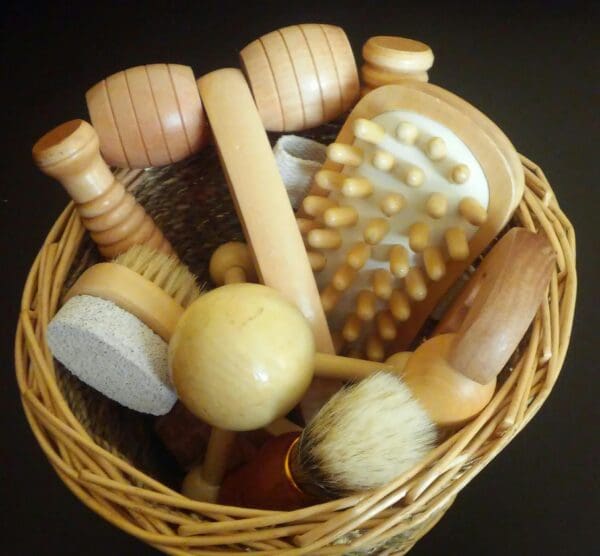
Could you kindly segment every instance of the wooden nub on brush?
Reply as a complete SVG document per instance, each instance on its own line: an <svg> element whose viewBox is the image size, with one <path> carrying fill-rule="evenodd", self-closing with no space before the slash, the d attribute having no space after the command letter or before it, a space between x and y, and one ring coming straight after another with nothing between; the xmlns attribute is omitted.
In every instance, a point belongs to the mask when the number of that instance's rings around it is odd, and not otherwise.
<svg viewBox="0 0 600 556"><path fill-rule="evenodd" d="M384 379L367 378L360 384L375 384L376 396L364 393L359 386L348 399L342 392L328 403L304 432L299 442L291 435L265 445L255 460L225 478L221 490L221 503L278 509L292 509L306 503L308 498L315 500L375 487L388 481L418 461L423 454L418 448L430 446L432 426L455 426L476 415L487 405L495 390L495 378L511 356L532 320L544 294L554 267L555 255L547 238L522 229L512 229L501 239L484 262L471 295L457 300L453 313L469 299L464 319L456 332L437 336L423 343L407 361L399 385L403 398L395 401L396 415L378 416L378 411L386 405L385 394L393 390L392 384L383 384ZM380 457L376 444L386 447L396 441L396 451L386 458ZM342 418L348 411L352 418ZM314 366L320 366L318 356Z"/></svg>
<svg viewBox="0 0 600 556"><path fill-rule="evenodd" d="M172 253L172 248L168 241L145 210L114 176L100 154L98 136L90 124L82 120L72 120L53 129L36 142L33 148L33 158L40 169L46 174L58 180L67 191L75 203L83 224L90 232L92 240L98 245L101 254L107 258L112 258L126 251L133 245L144 244L167 253Z"/></svg>
<svg viewBox="0 0 600 556"><path fill-rule="evenodd" d="M324 308L332 331L343 338L342 353L361 354L372 360L383 360L387 354L407 349L432 310L451 285L506 224L522 192L523 172L518 173L506 153L506 142L498 139L502 134L490 121L456 96L450 102L438 87L406 80L403 84L380 87L363 98L351 113L334 143L328 147L328 160L317 174L311 194L304 199L298 222L309 250L327 261L315 271Z"/></svg>

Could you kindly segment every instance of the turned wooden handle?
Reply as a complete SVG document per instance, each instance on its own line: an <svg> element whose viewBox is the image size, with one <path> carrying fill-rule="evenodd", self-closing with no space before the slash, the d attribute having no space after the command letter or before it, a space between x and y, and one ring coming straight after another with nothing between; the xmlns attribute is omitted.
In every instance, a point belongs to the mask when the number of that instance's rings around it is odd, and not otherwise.
<svg viewBox="0 0 600 556"><path fill-rule="evenodd" d="M221 486L218 499L219 503L227 505L278 510L291 510L303 507L315 502L312 498L295 487L286 474L286 457L292 444L298 437L300 433L289 433L272 438L265 443L254 458L249 462L226 476Z"/></svg>
<svg viewBox="0 0 600 556"><path fill-rule="evenodd" d="M61 183L76 204L84 226L89 230L102 255L108 258L115 257L137 244L145 244L168 254L172 253L172 247L144 209L114 176L100 154L98 134L90 124L82 120L71 120L53 129L36 142L32 152L34 160L41 170Z"/></svg>
<svg viewBox="0 0 600 556"><path fill-rule="evenodd" d="M550 242L544 235L533 233L523 228L513 228L506 233L480 265L471 285L456 300L445 320L441 323L442 327L454 326L453 322L466 312L448 355L448 363L464 375L482 384L492 381L505 365L530 325L542 300L554 268L555 254Z"/></svg>

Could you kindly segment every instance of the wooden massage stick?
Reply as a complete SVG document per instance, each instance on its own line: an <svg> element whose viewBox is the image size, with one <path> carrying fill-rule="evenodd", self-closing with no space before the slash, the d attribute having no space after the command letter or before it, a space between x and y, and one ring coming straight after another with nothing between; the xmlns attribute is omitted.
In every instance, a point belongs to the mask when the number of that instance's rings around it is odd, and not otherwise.
<svg viewBox="0 0 600 556"><path fill-rule="evenodd" d="M144 209L114 176L100 154L98 135L90 124L82 120L72 120L53 129L36 142L33 148L33 157L35 162L44 173L58 180L67 191L74 202L83 224L90 232L92 240L97 244L100 252L105 258L112 258L126 251L133 245L144 244L168 254L173 252L171 245Z"/></svg>
<svg viewBox="0 0 600 556"><path fill-rule="evenodd" d="M523 170L514 163L517 156L504 135L493 123L463 100L427 83L406 81L401 84L380 87L363 98L352 111L334 143L328 147L328 160L317 174L311 194L304 199L298 222L312 258L326 261L315 271L322 301L333 333L340 333L345 341L344 352L365 355L370 360L384 360L386 353L406 350L435 306L451 285L505 225L520 199L523 189Z"/></svg>
<svg viewBox="0 0 600 556"><path fill-rule="evenodd" d="M439 335L424 342L408 360L401 378L413 397L436 425L441 427L458 425L478 414L489 402L495 390L496 376L504 367L528 328L544 295L555 265L555 254L547 237L516 228L509 231L497 244L481 266L473 288L466 297L458 298L451 311L454 315L465 314L457 332ZM308 455L299 455L303 450L303 441L298 434L287 434L266 444L254 460L227 476L222 485L220 502L229 505L242 505L275 509L292 509L318 501L318 495L328 495L314 488L309 477L326 475L329 471L316 469L313 460L308 471L302 467ZM315 426L328 434L326 425L309 425L307 434L314 435ZM407 409L406 420L395 425L402 429L412 419ZM411 443L406 439L405 449L410 451ZM315 424L322 418L319 413L315 418ZM399 453L398 459L407 456ZM343 435L338 431L335 436Z"/></svg>
<svg viewBox="0 0 600 556"><path fill-rule="evenodd" d="M422 42L406 38L393 36L373 36L363 45L362 54L365 62L360 71L363 84L360 92L363 96L375 88L389 84L400 83L408 79L424 82L428 82L428 70L433 66L434 56L430 47Z"/></svg>
<svg viewBox="0 0 600 556"><path fill-rule="evenodd" d="M204 147L209 138L209 128L192 69L179 64L151 64L120 71L104 79L88 90L86 99L91 120L99 135L103 155L109 164L120 167L141 168L169 164L186 158ZM270 131L296 131L318 126L336 118L349 109L358 97L359 82L352 49L342 28L329 25L303 24L283 28L263 36L247 45L240 53L241 62L249 82L265 128Z"/></svg>
<svg viewBox="0 0 600 556"><path fill-rule="evenodd" d="M187 496L194 499L213 502L217 500L219 487L227 468L234 445L236 432L216 427L212 427L205 455L203 464L192 468L185 477L182 486L182 492ZM209 264L209 271L212 281L218 286L238 283L257 282L257 277L250 251L246 245L240 242L229 242L220 246L212 255ZM265 425L266 432L274 436L301 429L288 420L281 418Z"/></svg>

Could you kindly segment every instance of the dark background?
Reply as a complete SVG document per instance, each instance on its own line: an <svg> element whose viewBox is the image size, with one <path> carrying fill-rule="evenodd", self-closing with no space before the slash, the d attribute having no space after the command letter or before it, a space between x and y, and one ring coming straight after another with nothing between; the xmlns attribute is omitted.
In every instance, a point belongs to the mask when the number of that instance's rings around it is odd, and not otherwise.
<svg viewBox="0 0 600 556"><path fill-rule="evenodd" d="M444 520L415 547L414 555L573 555L597 553L594 527L598 528L598 400L597 317L599 181L598 171L598 13L590 3L556 2L487 4L370 1L325 3L287 2L197 2L164 4L161 8L125 3L49 3L45 6L11 1L2 7L2 147L0 187L0 246L4 262L2 296L2 411L0 544L11 554L155 554L154 550L106 523L80 503L60 482L33 438L21 410L14 374L12 345L22 286L30 265L51 224L68 201L63 191L32 167L29 148L42 133L66 119L85 116L84 92L96 81L116 71L139 64L163 62L189 63L198 74L237 63L236 52L245 44L264 33L293 23L326 22L344 27L359 58L362 42L376 34L404 35L429 43L437 56L430 80L464 97L497 121L519 150L542 166L577 231L580 287L571 349L556 388L536 419L461 494Z"/></svg>

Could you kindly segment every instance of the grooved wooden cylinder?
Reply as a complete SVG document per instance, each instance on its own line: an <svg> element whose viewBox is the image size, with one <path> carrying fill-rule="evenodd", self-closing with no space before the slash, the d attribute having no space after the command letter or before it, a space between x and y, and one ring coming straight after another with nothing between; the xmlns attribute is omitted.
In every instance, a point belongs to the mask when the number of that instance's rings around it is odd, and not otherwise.
<svg viewBox="0 0 600 556"><path fill-rule="evenodd" d="M280 29L262 36L249 44L240 52L241 61L265 128L270 131L296 131L318 126L334 119L349 109L357 100L359 93L359 80L351 46L343 30L339 27L322 24L301 24Z"/></svg>
<svg viewBox="0 0 600 556"><path fill-rule="evenodd" d="M206 144L208 133L208 124L203 110L194 75L191 67L175 64L153 64L131 68L116 73L99 82L87 91L86 98L91 121L99 136L102 155L111 166L141 168L166 165L183 159L195 153Z"/></svg>

